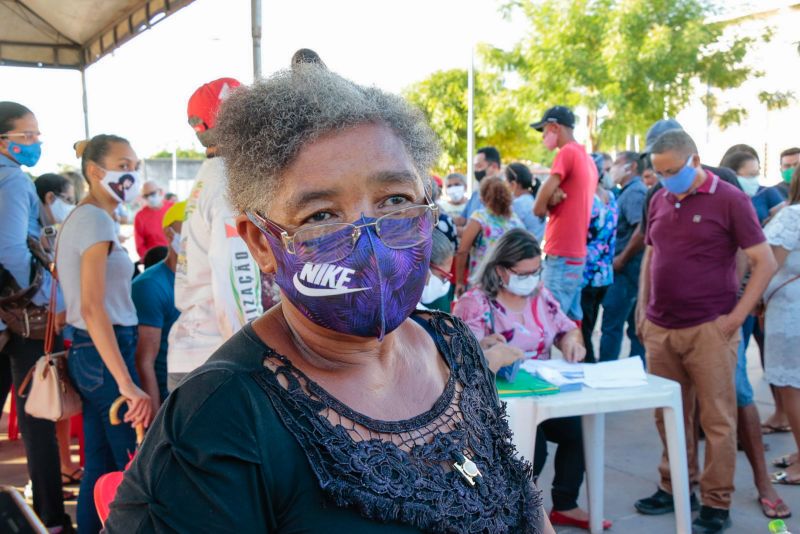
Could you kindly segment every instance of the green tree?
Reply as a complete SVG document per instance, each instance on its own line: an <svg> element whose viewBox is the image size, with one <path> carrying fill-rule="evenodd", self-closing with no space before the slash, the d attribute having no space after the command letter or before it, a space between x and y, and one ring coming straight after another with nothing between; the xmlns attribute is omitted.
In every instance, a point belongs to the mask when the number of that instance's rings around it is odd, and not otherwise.
<svg viewBox="0 0 800 534"><path fill-rule="evenodd" d="M408 101L420 108L442 144L443 154L435 170L442 175L453 171L464 172L467 165L467 138L468 94L467 71L461 68L444 71L438 71L405 89L402 93ZM475 113L475 148L486 145L496 146L500 151L504 161L525 160L542 161L546 156L537 133L528 127L531 117L520 112L514 94L504 87L503 80L499 73L475 73L474 109Z"/></svg>
<svg viewBox="0 0 800 534"><path fill-rule="evenodd" d="M698 85L707 88L707 93L737 87L757 73L742 62L754 40L747 38L723 38L723 25L706 22L713 11L709 2L701 0L509 0L502 6L505 13L521 13L530 23L530 32L508 52L484 45L481 49L483 60L496 72L515 72L524 82L516 91L516 99L539 113L551 105L561 104L584 109L587 116L582 118L589 130L592 148L624 145L628 136L634 134L643 135L651 123L666 116L674 116L688 105ZM742 119L742 112L714 109L727 123Z"/></svg>
<svg viewBox="0 0 800 534"><path fill-rule="evenodd" d="M175 151L178 159L206 159L205 153L198 151L193 148L177 148ZM150 156L150 159L171 159L173 156L173 151L164 149Z"/></svg>

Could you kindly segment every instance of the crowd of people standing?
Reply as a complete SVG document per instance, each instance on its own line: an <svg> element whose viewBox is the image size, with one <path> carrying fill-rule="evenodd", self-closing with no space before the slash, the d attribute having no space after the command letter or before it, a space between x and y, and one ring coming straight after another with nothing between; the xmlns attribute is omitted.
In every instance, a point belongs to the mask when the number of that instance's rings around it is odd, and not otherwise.
<svg viewBox="0 0 800 534"><path fill-rule="evenodd" d="M623 338L651 372L681 384L688 456L696 532L715 533L729 527L737 440L748 456L763 513L772 518L791 514L772 484L800 484L798 452L776 459L779 472L769 475L761 433L792 431L800 448L800 377L797 356L800 289L800 147L781 153L781 184L764 186L758 152L746 145L731 146L717 168L707 165L693 139L674 119L657 121L647 133L645 150L590 154L575 138L576 116L564 105L550 108L532 125L555 158L544 181L522 162L503 163L498 148L485 146L474 155L476 190L467 196L471 179L457 173L428 179L438 146L420 115L397 97L352 83L329 71L315 53L301 49L288 70L247 88L227 77L202 85L189 100L188 118L207 154L189 198L176 203L157 183L142 180L139 155L124 137L103 134L75 144L87 193L79 199L76 182L51 173L32 180L20 169L37 164L41 148L37 116L21 104L0 101L0 266L28 295L30 309L43 309L56 282L57 347L69 346L68 374L83 403L84 469L73 466L64 424L29 416L19 387L44 350L43 341L0 314L0 395L14 385L36 512L54 533L73 530L64 508L63 477L79 482L78 532L97 533L104 527L94 502L94 485L103 474L124 469L136 447L134 426L152 427L104 524L109 532L222 529L238 521L259 529L312 528L330 520L342 528L400 524L427 530L466 530L482 521L487 530L548 532L550 523L588 528L588 513L577 505L584 472L580 419L572 417L542 423L530 469L515 457L491 373L511 375L524 359L548 359L556 347L566 361L604 362L622 357ZM760 423L744 356L753 336L776 401L776 414ZM665 446L656 492L633 503L638 513L656 515L674 511ZM545 516L539 491L525 477L542 473L549 441L557 443L551 513ZM121 242L122 205L143 201L133 220L136 252L149 267L140 275ZM120 394L127 399L123 425L112 425L107 411ZM31 241L42 243L50 263L37 259ZM697 445L701 431L707 443L702 470ZM657 409L654 423L664 444L663 416ZM446 505L457 494L470 506ZM446 462L455 470L432 468Z"/></svg>

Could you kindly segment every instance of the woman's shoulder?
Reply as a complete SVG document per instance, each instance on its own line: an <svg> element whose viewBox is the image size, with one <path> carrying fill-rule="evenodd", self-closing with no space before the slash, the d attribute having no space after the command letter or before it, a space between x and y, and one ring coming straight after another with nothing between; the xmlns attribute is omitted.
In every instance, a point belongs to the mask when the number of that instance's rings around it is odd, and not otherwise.
<svg viewBox="0 0 800 534"><path fill-rule="evenodd" d="M476 287L468 290L455 301L454 314L457 316L462 316L457 312L460 310L466 310L483 309L489 307L489 300L488 298L481 288Z"/></svg>

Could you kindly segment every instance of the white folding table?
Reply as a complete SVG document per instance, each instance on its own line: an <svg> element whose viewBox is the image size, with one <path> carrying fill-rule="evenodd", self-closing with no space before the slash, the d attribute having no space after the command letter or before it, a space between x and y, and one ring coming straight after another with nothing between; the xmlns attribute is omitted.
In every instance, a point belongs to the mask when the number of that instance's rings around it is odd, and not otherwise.
<svg viewBox="0 0 800 534"><path fill-rule="evenodd" d="M515 445L524 458L532 461L535 447L536 431L538 424L548 419L572 416L582 416L584 446L591 532L597 534L602 532L603 515L605 420L605 413L644 409L663 408L671 477L675 503L676 530L678 534L691 534L691 520L687 458L680 385L673 381L648 374L648 385L639 387L614 389L593 389L586 387L578 391L543 396L513 397L501 396L501 400L507 403L507 411Z"/></svg>

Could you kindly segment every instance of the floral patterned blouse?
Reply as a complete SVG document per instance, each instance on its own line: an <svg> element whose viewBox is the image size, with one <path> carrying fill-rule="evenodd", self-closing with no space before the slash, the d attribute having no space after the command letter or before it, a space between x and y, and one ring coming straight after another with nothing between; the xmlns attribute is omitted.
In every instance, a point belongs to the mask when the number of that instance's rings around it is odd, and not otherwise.
<svg viewBox="0 0 800 534"><path fill-rule="evenodd" d="M588 232L586 266L585 265L583 286L601 287L611 285L614 277L613 266L618 218L618 209L616 199L613 194L609 193L609 201L606 205L596 194L593 200L590 223Z"/></svg>
<svg viewBox="0 0 800 534"><path fill-rule="evenodd" d="M495 215L486 208L482 208L472 213L470 219L478 222L481 226L481 231L477 236L470 254L469 274L470 278L477 270L481 262L487 253L493 248L496 243L504 233L512 229L519 228L525 228L521 220L514 213L509 217L504 217Z"/></svg>

